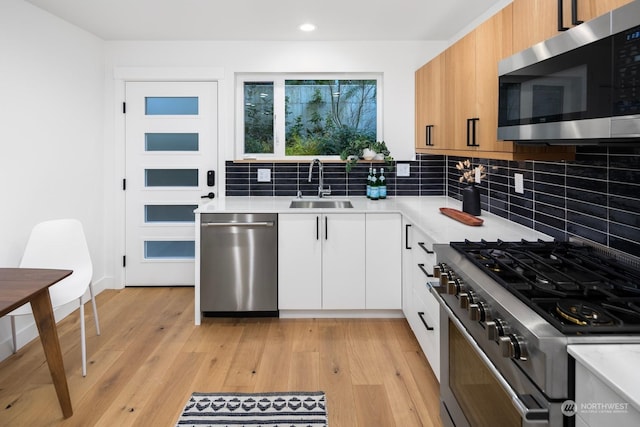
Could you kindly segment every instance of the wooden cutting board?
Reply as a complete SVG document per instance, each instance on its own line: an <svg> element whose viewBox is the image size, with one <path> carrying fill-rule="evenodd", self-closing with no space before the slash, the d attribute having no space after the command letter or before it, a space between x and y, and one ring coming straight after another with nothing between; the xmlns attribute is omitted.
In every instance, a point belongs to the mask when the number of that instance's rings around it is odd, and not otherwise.
<svg viewBox="0 0 640 427"><path fill-rule="evenodd" d="M465 212L455 209L451 208L441 207L440 209L441 213L454 219L464 224L471 226L479 226L483 224L483 219L474 216Z"/></svg>

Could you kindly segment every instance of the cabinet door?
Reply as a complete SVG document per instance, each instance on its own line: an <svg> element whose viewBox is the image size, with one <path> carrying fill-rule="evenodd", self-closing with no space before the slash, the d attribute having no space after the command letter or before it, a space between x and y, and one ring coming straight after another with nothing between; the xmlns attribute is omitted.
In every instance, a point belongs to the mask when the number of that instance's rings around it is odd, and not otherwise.
<svg viewBox="0 0 640 427"><path fill-rule="evenodd" d="M494 152L513 152L513 142L497 141L498 115L498 64L500 60L512 54L512 46L511 37L512 9L510 4L474 30L476 34L476 92L476 116L479 120L475 123L476 127L476 141L478 146L475 150Z"/></svg>
<svg viewBox="0 0 640 427"><path fill-rule="evenodd" d="M446 148L443 143L445 143L443 122L445 97L444 95L445 85L444 81L445 75L444 70L445 62L444 55L439 55L422 67L416 72L416 115L415 148L424 150L441 149Z"/></svg>
<svg viewBox="0 0 640 427"><path fill-rule="evenodd" d="M327 214L323 216L321 237L323 246L322 282L322 309L365 309L365 214Z"/></svg>
<svg viewBox="0 0 640 427"><path fill-rule="evenodd" d="M514 52L518 52L558 34L558 5L557 1L551 0L514 0L512 4L513 10L513 46Z"/></svg>
<svg viewBox="0 0 640 427"><path fill-rule="evenodd" d="M280 214L278 228L278 309L287 310L322 309L322 265L321 216L314 214Z"/></svg>
<svg viewBox="0 0 640 427"><path fill-rule="evenodd" d="M402 286L401 282L402 272L402 265L401 246L402 242L401 227L401 216L397 214L366 214L366 309L402 309Z"/></svg>
<svg viewBox="0 0 640 427"><path fill-rule="evenodd" d="M632 2L634 0L577 0L577 18L580 20L585 22L602 15L612 10ZM568 3L569 3L569 0L563 0Z"/></svg>
<svg viewBox="0 0 640 427"><path fill-rule="evenodd" d="M467 146L467 137L468 119L476 117L476 102L475 98L476 72L475 68L476 56L476 32L471 32L445 51L445 67L447 74L445 81L447 93L449 97L445 105L445 125L446 129L445 136L448 148L459 150L473 149Z"/></svg>

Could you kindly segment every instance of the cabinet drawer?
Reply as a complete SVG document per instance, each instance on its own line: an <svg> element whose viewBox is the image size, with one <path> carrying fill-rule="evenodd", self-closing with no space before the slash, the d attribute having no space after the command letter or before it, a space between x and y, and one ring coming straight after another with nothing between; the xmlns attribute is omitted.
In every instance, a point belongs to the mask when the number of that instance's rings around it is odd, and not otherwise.
<svg viewBox="0 0 640 427"><path fill-rule="evenodd" d="M423 289L419 286L413 288L412 297L411 311L408 315L410 325L436 377L439 380L440 351L439 346L439 307L436 300L428 293L426 286L422 285Z"/></svg>

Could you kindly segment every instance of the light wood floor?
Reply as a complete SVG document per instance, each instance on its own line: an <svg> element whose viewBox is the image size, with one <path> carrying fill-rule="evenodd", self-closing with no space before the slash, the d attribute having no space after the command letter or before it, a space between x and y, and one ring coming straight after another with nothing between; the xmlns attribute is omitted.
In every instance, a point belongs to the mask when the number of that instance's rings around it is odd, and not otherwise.
<svg viewBox="0 0 640 427"><path fill-rule="evenodd" d="M199 327L193 325L193 288L128 288L121 291L104 291L97 298L102 334L96 337L90 303L86 305L88 373L84 379L81 375L79 320L77 311L59 323L58 327L74 412L73 417L63 421L39 340L34 340L0 364L0 426L173 426L191 392L325 391L330 427L440 426L438 384L405 319L334 320L330 319L224 319L205 318Z"/></svg>

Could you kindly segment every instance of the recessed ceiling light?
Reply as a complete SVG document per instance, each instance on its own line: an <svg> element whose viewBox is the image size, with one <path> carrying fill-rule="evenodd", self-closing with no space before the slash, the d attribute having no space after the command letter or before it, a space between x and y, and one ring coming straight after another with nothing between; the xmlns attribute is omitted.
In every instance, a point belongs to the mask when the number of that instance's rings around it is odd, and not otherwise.
<svg viewBox="0 0 640 427"><path fill-rule="evenodd" d="M310 23L306 23L301 25L300 24L299 28L301 31L308 32L314 31L316 28L316 26Z"/></svg>

